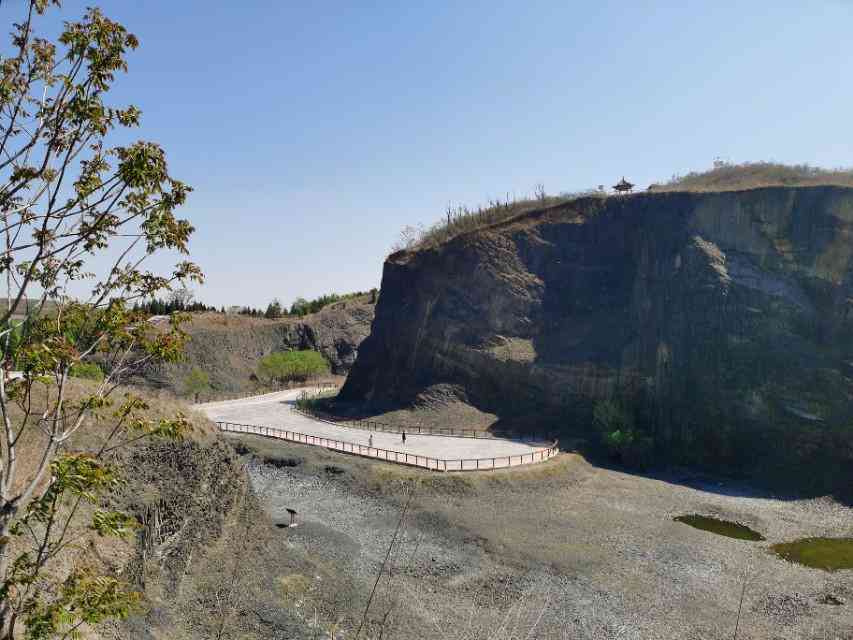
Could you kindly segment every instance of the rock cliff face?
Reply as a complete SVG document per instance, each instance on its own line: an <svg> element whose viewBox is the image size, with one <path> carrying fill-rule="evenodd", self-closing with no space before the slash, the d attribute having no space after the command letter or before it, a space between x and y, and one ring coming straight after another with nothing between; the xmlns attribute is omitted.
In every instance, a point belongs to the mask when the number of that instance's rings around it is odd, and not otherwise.
<svg viewBox="0 0 853 640"><path fill-rule="evenodd" d="M196 316L186 329L190 336L183 362L172 365L162 365L145 370L139 382L156 388L170 388L180 394L183 381L190 370L196 367L208 373L212 388L217 391L238 392L251 388L251 378L261 357L276 351L313 349L321 352L329 362L332 373L345 375L355 360L359 345L369 332L374 310L369 296L335 303L314 314L298 319L284 319L277 321L211 314Z"/></svg>
<svg viewBox="0 0 853 640"><path fill-rule="evenodd" d="M436 248L398 252L386 260L375 321L341 394L341 400L379 405L406 403L429 386L446 382L463 387L469 401L499 415L541 413L571 416L578 423L597 399L618 398L630 403L657 441L687 452L701 445L703 453L737 458L740 434L768 433L759 427L793 426L800 434L817 425L830 430L848 421L853 367L853 269L853 190L833 187L759 189L739 192L641 194L622 198L586 199L547 208L456 238Z"/></svg>

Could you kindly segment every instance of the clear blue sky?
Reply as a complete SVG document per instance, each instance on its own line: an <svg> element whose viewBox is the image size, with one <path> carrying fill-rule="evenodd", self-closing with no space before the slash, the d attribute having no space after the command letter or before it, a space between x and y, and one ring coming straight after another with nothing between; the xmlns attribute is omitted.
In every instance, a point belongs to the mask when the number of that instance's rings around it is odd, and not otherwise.
<svg viewBox="0 0 853 640"><path fill-rule="evenodd" d="M805 162L832 167L853 165L851 62L853 58L853 3L844 1L631 3L625 2L374 2L370 3L206 0L82 1L65 1L61 16L76 19L86 5L97 4L141 38L141 48L130 55L130 74L120 82L116 96L143 108L142 137L160 141L168 151L173 173L196 188L184 213L197 227L191 250L208 277L198 296L207 303L264 306L274 295L284 300L379 286L382 261L404 225L435 222L449 202L475 205L508 193L527 194L541 181L549 193L580 190L626 176L640 185L711 165L712 159ZM6 21L22 0L11 0L0 11Z"/></svg>

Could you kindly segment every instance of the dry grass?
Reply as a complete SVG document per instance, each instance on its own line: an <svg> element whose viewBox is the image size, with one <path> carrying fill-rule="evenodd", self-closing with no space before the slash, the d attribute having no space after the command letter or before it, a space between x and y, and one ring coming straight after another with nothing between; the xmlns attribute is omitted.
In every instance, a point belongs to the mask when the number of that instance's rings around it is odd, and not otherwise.
<svg viewBox="0 0 853 640"><path fill-rule="evenodd" d="M185 404L175 399L168 393L146 392L137 388L132 389L119 387L110 395L113 405L100 410L84 423L65 446L67 451L94 451L98 449L115 422L112 414L123 401L125 394L130 393L143 399L150 408L143 413L150 419L172 418L181 413L186 416L191 426L185 437L208 444L218 437L216 427L202 415L193 411ZM27 429L21 439L18 452L18 462L19 486L28 481L35 472L47 438L37 427L33 426ZM97 383L79 379L70 379L66 391L67 403L72 405L93 392ZM44 392L35 389L33 394L34 414L41 414L39 403L44 401ZM23 414L17 406L9 406L13 424L22 419Z"/></svg>
<svg viewBox="0 0 853 640"><path fill-rule="evenodd" d="M497 420L497 416L479 410L465 402L450 400L435 406L426 406L418 405L412 408L397 409L379 414L365 416L364 419L370 420L399 429L407 429L416 433L418 428L445 429L453 427L466 429L472 431L488 431Z"/></svg>
<svg viewBox="0 0 853 640"><path fill-rule="evenodd" d="M92 532L89 526L95 509L107 506L126 511L121 495L127 490L136 498L141 497L147 487L139 482L140 469L128 461L134 458L126 454L144 447L144 439L105 457L119 468L122 483L108 495L104 504L92 504L82 501L75 511L71 511L73 502L62 504L58 512L60 526L68 518L63 540L73 542L72 546L49 561L44 573L59 581L77 567L87 567L105 574L126 577L127 567L131 566L137 550L137 539L135 535L125 538L102 537ZM148 406L147 410L139 413L152 420L172 418L179 413L186 415L191 425L185 439L207 446L218 439L215 426L204 417L191 411L188 407L169 398L133 389L117 388L113 397L113 406L98 411L98 415L85 421L83 425L61 449L60 454L70 452L95 452L100 448L117 420L112 414L124 400L125 392L142 397ZM46 440L45 434L35 426L26 430L19 443L19 470L18 486L30 481L37 469ZM85 380L71 379L66 388L67 404L71 406L94 392L97 383ZM13 538L10 551L13 558L27 552L32 553L34 541L28 536ZM33 394L34 407L38 413L40 406L46 404L43 389ZM9 410L13 421L20 424L23 414L18 407ZM89 629L83 637L104 637Z"/></svg>
<svg viewBox="0 0 853 640"><path fill-rule="evenodd" d="M776 186L814 186L829 185L853 187L853 169L824 169L806 164L792 165L770 162L749 162L738 164L717 162L711 170L700 172L691 172L683 176L676 176L664 183L650 185L649 190L656 192L680 191L699 192L733 191ZM608 197L604 191L591 190L577 193L563 193L558 196L550 196L540 193L538 197L515 199L508 195L505 201L493 200L486 206L471 208L464 206L448 207L443 218L430 226L407 226L402 230L399 241L392 247L392 252L409 251L414 252L439 246L460 235L474 231L543 209L568 204L582 197Z"/></svg>
<svg viewBox="0 0 853 640"><path fill-rule="evenodd" d="M581 197L606 197L605 193L596 191L565 193L558 196L550 196L543 194L535 198L511 199L509 195L505 201L493 200L485 207L470 208L466 206L448 207L444 218L429 227L417 227L407 226L402 230L399 242L392 248L393 252L406 251L418 251L438 246L460 235L509 220L539 210L566 204Z"/></svg>
<svg viewBox="0 0 853 640"><path fill-rule="evenodd" d="M729 191L778 186L812 186L829 185L853 187L853 169L823 169L806 164L798 165L787 165L771 162L749 162L740 164L718 163L711 170L700 172L691 172L684 176L676 176L666 183L648 187L653 191L679 191L702 192Z"/></svg>
<svg viewBox="0 0 853 640"><path fill-rule="evenodd" d="M401 495L414 483L429 495L458 496L472 496L484 491L503 489L517 491L536 491L552 482L563 483L569 478L588 472L590 465L583 457L573 453L563 453L545 462L494 471L467 472L463 474L441 474L426 470L391 464L374 464L366 467L362 478L371 491L388 495Z"/></svg>

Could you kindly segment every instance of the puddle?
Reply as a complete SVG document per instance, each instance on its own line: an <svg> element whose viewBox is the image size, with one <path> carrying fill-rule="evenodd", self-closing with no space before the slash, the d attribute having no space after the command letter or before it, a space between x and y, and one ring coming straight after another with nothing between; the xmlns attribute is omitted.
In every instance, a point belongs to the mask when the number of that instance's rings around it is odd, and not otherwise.
<svg viewBox="0 0 853 640"><path fill-rule="evenodd" d="M853 538L804 538L791 542L775 544L770 548L774 553L783 559L810 567L830 571L853 569Z"/></svg>
<svg viewBox="0 0 853 640"><path fill-rule="evenodd" d="M741 540L754 541L762 541L766 538L756 531L744 525L734 522L719 519L711 517L695 514L675 517L674 520L688 525L701 530L711 532L720 535Z"/></svg>

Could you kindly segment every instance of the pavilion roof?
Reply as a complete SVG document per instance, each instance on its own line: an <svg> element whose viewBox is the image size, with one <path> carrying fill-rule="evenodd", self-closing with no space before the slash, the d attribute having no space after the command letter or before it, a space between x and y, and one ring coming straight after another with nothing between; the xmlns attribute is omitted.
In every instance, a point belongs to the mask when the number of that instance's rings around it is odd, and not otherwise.
<svg viewBox="0 0 853 640"><path fill-rule="evenodd" d="M627 181L623 176L621 180L616 184L612 187L618 191L627 191L632 189L635 185Z"/></svg>

